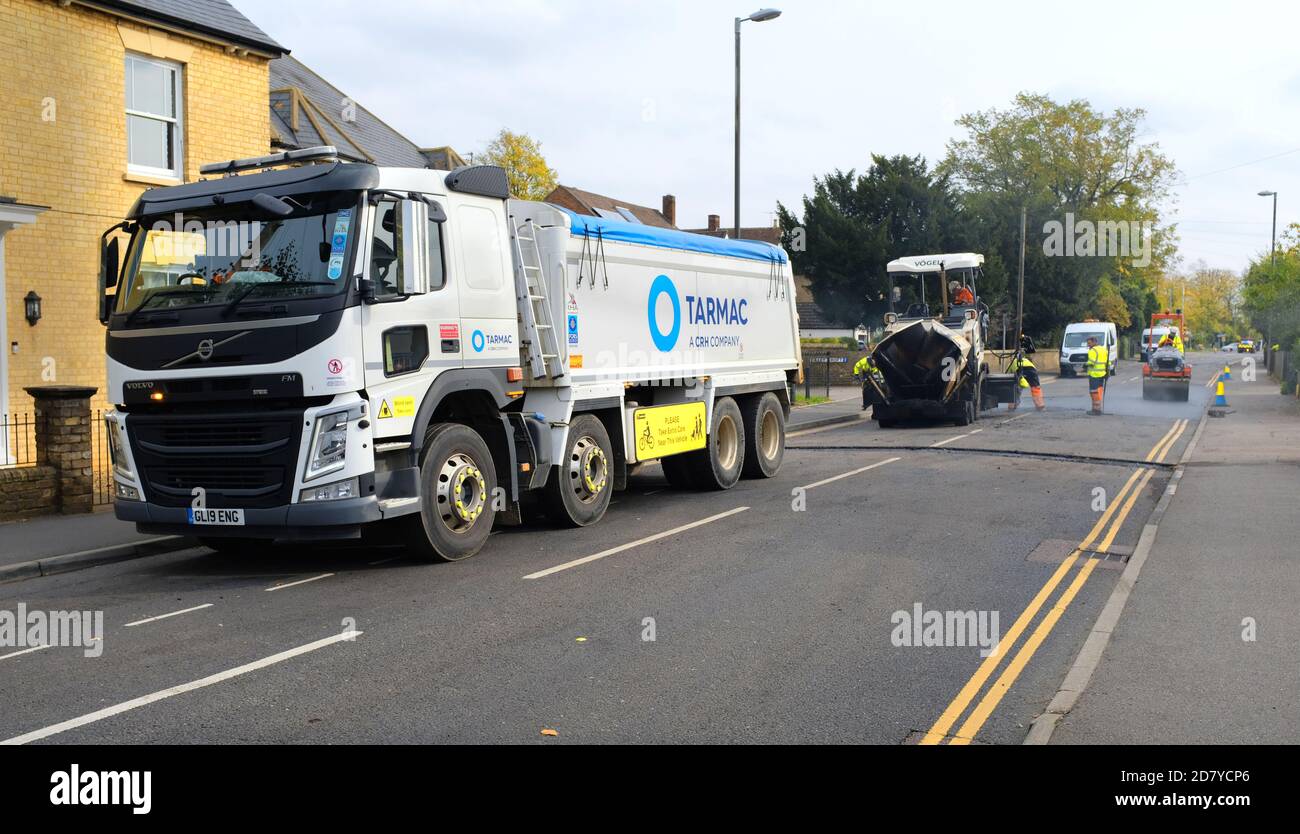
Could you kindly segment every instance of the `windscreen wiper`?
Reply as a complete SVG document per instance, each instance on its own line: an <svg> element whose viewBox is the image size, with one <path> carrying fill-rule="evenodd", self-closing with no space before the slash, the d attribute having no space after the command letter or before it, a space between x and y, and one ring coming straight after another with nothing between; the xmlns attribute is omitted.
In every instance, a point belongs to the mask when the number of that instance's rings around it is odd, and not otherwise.
<svg viewBox="0 0 1300 834"><path fill-rule="evenodd" d="M221 317L228 317L239 305L259 288L267 286L283 287L288 286L335 286L337 282L329 281L289 281L285 282L268 282L251 284L248 288L234 296L221 310Z"/></svg>
<svg viewBox="0 0 1300 834"><path fill-rule="evenodd" d="M139 307L129 313L123 325L129 327L139 314L150 308L150 306L154 300L183 295L192 295L195 291L191 289L175 288L165 290L154 293L144 300Z"/></svg>

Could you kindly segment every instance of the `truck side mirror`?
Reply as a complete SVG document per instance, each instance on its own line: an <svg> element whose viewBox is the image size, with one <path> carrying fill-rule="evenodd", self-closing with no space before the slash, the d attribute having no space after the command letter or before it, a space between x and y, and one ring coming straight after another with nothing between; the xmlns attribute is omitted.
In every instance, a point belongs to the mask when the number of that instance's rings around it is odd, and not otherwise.
<svg viewBox="0 0 1300 834"><path fill-rule="evenodd" d="M98 292L97 297L99 308L98 312L100 323L106 325L110 317L115 295L108 295L107 290L115 288L118 282L119 254L119 241L116 237L111 240L103 240L101 246L101 260L98 284Z"/></svg>

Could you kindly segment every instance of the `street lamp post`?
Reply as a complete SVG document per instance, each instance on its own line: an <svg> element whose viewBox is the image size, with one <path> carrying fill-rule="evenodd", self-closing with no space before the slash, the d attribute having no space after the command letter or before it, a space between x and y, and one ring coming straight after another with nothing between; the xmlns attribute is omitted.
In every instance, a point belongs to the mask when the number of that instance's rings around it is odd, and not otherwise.
<svg viewBox="0 0 1300 834"><path fill-rule="evenodd" d="M1272 228L1271 245L1270 253L1271 257L1270 269L1272 270L1275 266L1276 242L1277 193L1277 191L1265 190L1258 192L1258 196L1267 197L1272 197L1273 203Z"/></svg>
<svg viewBox="0 0 1300 834"><path fill-rule="evenodd" d="M1258 196L1271 197L1273 202L1272 226L1270 252L1270 279L1275 278L1276 256L1276 240L1277 192L1272 190L1263 190L1258 192ZM1266 350L1271 350L1271 330L1272 310L1265 315L1266 334L1265 332Z"/></svg>
<svg viewBox="0 0 1300 834"><path fill-rule="evenodd" d="M741 114L741 24L747 21L764 22L780 16L781 10L770 8L763 8L743 18L735 18L734 32L735 36L735 136L734 159L734 217L733 238L740 239L740 160Z"/></svg>

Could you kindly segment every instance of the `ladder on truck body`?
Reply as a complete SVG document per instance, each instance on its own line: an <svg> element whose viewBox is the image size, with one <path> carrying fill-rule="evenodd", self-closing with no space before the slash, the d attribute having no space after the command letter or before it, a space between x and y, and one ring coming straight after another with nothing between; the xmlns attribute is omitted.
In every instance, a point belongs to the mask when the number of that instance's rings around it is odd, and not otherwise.
<svg viewBox="0 0 1300 834"><path fill-rule="evenodd" d="M517 226L511 214L510 227L515 253L515 279L520 321L522 327L521 348L533 379L550 378L554 380L564 377L566 371L563 362L549 304L545 277L535 223L530 218Z"/></svg>

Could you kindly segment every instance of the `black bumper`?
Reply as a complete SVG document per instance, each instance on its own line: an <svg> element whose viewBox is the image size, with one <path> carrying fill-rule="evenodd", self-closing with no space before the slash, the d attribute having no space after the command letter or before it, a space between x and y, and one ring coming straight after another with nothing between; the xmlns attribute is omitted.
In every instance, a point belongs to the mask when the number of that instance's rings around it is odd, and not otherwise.
<svg viewBox="0 0 1300 834"><path fill-rule="evenodd" d="M303 503L276 507L244 509L245 526L219 526L189 525L187 508L166 507L137 501L115 500L116 518L135 523L139 532L153 534L177 534L208 537L229 537L295 541L355 539L360 537L362 525L380 520L382 516L377 497L372 495L355 499Z"/></svg>

